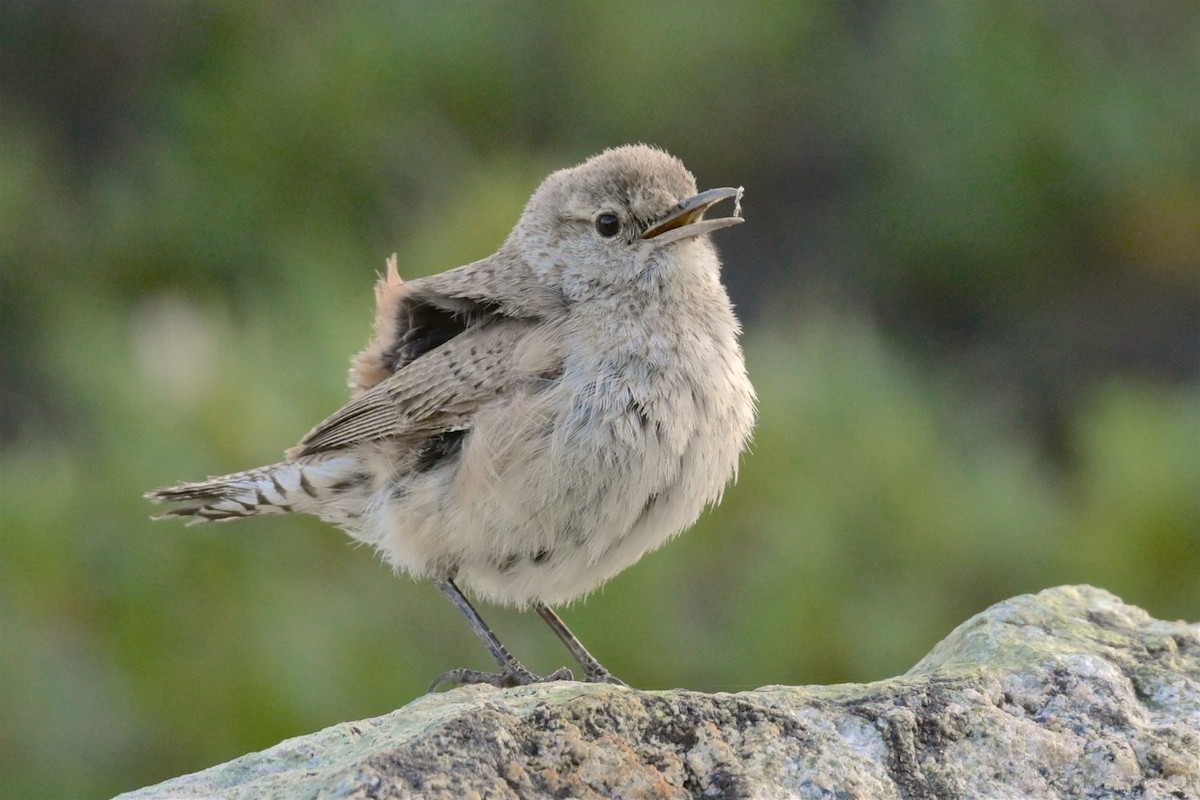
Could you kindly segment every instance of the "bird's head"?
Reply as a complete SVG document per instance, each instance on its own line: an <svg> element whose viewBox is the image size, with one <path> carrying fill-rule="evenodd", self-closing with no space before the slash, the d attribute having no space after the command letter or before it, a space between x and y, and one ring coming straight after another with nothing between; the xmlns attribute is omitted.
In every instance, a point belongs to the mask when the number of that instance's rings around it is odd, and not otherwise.
<svg viewBox="0 0 1200 800"><path fill-rule="evenodd" d="M538 273L561 282L563 290L570 294L572 287L627 285L650 274L671 278L675 272L715 273L720 264L706 234L743 222L740 212L741 189L721 188L698 193L694 177L678 159L661 150L645 145L632 145L606 150L580 165L552 173L532 196L510 240ZM736 204L733 216L705 220L705 212L716 203L733 198Z"/></svg>

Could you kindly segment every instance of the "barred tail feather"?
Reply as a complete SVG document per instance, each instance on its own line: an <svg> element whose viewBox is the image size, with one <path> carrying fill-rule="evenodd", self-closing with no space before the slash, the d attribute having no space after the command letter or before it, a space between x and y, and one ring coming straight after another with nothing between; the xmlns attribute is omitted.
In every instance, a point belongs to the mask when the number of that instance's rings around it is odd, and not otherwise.
<svg viewBox="0 0 1200 800"><path fill-rule="evenodd" d="M191 524L210 521L221 521L257 515L295 512L321 514L323 505L341 493L355 475L351 458L297 459L193 483L187 483L148 492L145 497L157 503L177 503L181 505L154 517L154 519L184 518Z"/></svg>

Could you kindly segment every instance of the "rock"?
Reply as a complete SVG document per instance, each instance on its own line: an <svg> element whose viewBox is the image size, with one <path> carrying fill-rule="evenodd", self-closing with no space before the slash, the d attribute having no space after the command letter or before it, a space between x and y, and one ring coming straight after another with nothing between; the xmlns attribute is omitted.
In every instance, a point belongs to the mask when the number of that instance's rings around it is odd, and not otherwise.
<svg viewBox="0 0 1200 800"><path fill-rule="evenodd" d="M421 698L387 716L335 726L207 770L120 796L123 800L177 798L810 798L1200 798L1200 625L1161 621L1101 590L1082 586L1056 588L1007 600L965 622L904 676L871 684L804 687L774 686L737 694L705 694L682 690L647 692L603 685L557 683L503 690L472 686Z"/></svg>

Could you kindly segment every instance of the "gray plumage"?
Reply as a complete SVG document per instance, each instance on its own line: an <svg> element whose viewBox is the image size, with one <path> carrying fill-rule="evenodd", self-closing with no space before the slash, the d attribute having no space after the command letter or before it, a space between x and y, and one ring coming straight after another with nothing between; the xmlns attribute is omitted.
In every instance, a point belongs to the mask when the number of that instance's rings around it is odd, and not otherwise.
<svg viewBox="0 0 1200 800"><path fill-rule="evenodd" d="M541 609L585 594L692 524L734 476L754 420L754 396L738 341L739 328L720 278L718 257L706 233L740 222L740 206L732 217L703 220L707 207L742 191L716 190L698 195L694 178L676 158L649 146L610 149L576 167L555 172L536 190L512 233L493 256L437 275L402 283L394 257L377 287L375 335L351 369L352 401L315 427L279 464L149 493L154 501L180 504L165 515L200 521L291 511L317 515L378 549L391 565L417 578L458 583L491 602Z"/></svg>

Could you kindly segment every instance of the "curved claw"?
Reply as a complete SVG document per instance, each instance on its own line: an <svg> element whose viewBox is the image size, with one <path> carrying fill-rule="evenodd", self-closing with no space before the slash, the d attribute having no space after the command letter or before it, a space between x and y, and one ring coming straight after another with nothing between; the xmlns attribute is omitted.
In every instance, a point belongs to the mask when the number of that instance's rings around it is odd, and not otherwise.
<svg viewBox="0 0 1200 800"><path fill-rule="evenodd" d="M627 687L628 685L622 680L613 675L606 670L590 674L585 678L586 682L593 683L600 683Z"/></svg>
<svg viewBox="0 0 1200 800"><path fill-rule="evenodd" d="M465 668L452 669L439 675L430 685L427 692L434 693L442 683L448 683L455 687L468 684L486 684L501 688L507 688L545 682L560 681L574 681L574 674L565 666L546 676L539 676L522 667L516 669L495 673L491 673Z"/></svg>

